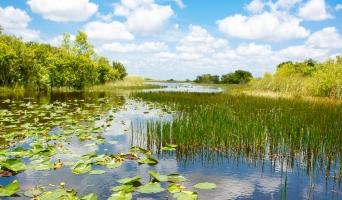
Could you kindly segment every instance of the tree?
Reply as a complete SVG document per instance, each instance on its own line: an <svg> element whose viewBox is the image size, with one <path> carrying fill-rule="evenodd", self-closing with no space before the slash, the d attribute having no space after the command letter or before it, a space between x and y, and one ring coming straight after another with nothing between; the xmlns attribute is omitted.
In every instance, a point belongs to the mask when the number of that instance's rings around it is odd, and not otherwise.
<svg viewBox="0 0 342 200"><path fill-rule="evenodd" d="M116 61L115 60L112 64L113 69L117 70L119 74L119 79L122 80L127 76L126 68L125 67L122 63Z"/></svg>
<svg viewBox="0 0 342 200"><path fill-rule="evenodd" d="M86 56L90 58L94 56L95 56L95 54L94 47L88 42L88 38L86 33L81 31L78 31L78 32L75 39L74 46L74 50L77 54ZM70 37L69 40L70 42Z"/></svg>
<svg viewBox="0 0 342 200"><path fill-rule="evenodd" d="M251 73L247 71L241 70L237 70L233 73L226 74L221 77L221 81L224 83L233 84L241 84L249 82L253 77Z"/></svg>
<svg viewBox="0 0 342 200"><path fill-rule="evenodd" d="M71 48L71 44L70 35L69 33L65 33L64 32L62 41L61 45L61 49L62 48L69 51Z"/></svg>
<svg viewBox="0 0 342 200"><path fill-rule="evenodd" d="M3 32L3 28L0 24L0 36Z"/></svg>
<svg viewBox="0 0 342 200"><path fill-rule="evenodd" d="M211 83L215 83L215 84L220 82L220 80L218 79L220 79L218 75L204 74L203 75L197 76L197 77L194 81L194 82L199 83L206 83L210 84Z"/></svg>

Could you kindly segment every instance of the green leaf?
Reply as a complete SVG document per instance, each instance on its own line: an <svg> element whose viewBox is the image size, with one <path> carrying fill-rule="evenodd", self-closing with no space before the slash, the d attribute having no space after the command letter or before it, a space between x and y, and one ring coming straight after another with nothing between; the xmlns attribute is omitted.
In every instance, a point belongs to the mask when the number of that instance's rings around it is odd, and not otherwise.
<svg viewBox="0 0 342 200"><path fill-rule="evenodd" d="M91 193L87 195L80 198L82 199L79 200L98 200L98 198L96 194L92 193Z"/></svg>
<svg viewBox="0 0 342 200"><path fill-rule="evenodd" d="M196 192L186 191L182 191L184 192L176 193L174 194L173 197L178 200L197 200L198 198L198 194Z"/></svg>
<svg viewBox="0 0 342 200"><path fill-rule="evenodd" d="M121 192L115 193L111 195L108 199L109 200L131 200L132 198L132 193L126 193L122 191Z"/></svg>
<svg viewBox="0 0 342 200"><path fill-rule="evenodd" d="M106 164L107 168L112 169L120 167L123 163L124 162L114 160L113 158L111 161L110 161Z"/></svg>
<svg viewBox="0 0 342 200"><path fill-rule="evenodd" d="M6 197L11 196L17 193L18 191L19 193L20 187L19 182L16 180L13 181L13 182L8 185L4 187L0 186L0 197Z"/></svg>
<svg viewBox="0 0 342 200"><path fill-rule="evenodd" d="M167 151L175 151L177 146L177 145L172 144L168 144L162 148L162 150Z"/></svg>
<svg viewBox="0 0 342 200"><path fill-rule="evenodd" d="M169 181L168 180L168 176L159 174L157 171L153 170L152 170L148 172L150 176L159 182Z"/></svg>
<svg viewBox="0 0 342 200"><path fill-rule="evenodd" d="M149 156L145 158L140 158L138 161L139 164L142 164L155 165L158 163L158 160L157 160L151 156Z"/></svg>
<svg viewBox="0 0 342 200"><path fill-rule="evenodd" d="M16 172L24 171L26 168L26 166L23 161L16 159L9 159L5 161L6 162L1 163L1 167L2 169L6 169Z"/></svg>
<svg viewBox="0 0 342 200"><path fill-rule="evenodd" d="M153 183L151 182L145 185L139 186L137 189L138 192L143 193L149 194L152 193L159 193L165 190L165 189L161 187L160 183Z"/></svg>
<svg viewBox="0 0 342 200"><path fill-rule="evenodd" d="M88 173L91 175L100 175L106 173L106 171L102 170L93 170Z"/></svg>
<svg viewBox="0 0 342 200"><path fill-rule="evenodd" d="M198 189L208 189L206 190L210 189L214 189L216 188L216 184L207 182L202 182L204 183L199 183L193 186Z"/></svg>
<svg viewBox="0 0 342 200"><path fill-rule="evenodd" d="M65 189L60 188L52 191L45 192L40 196L39 197L40 200L55 200L59 199L66 200L77 200L76 192L72 190L70 191L65 190Z"/></svg>
<svg viewBox="0 0 342 200"><path fill-rule="evenodd" d="M168 177L168 181L171 182L176 183L186 181L186 178L176 173L172 173L174 174L169 174Z"/></svg>
<svg viewBox="0 0 342 200"><path fill-rule="evenodd" d="M136 176L135 177L129 178L124 178L117 181L118 182L122 184L126 184L124 185L128 184L132 184L136 182L140 182L141 178L142 177Z"/></svg>
<svg viewBox="0 0 342 200"><path fill-rule="evenodd" d="M112 190L114 192L118 192L122 191L126 193L134 192L133 191L133 186L131 185L121 185L119 186L113 187Z"/></svg>
<svg viewBox="0 0 342 200"><path fill-rule="evenodd" d="M170 193L178 193L182 191L184 188L185 190L185 187L179 184L170 184L167 189Z"/></svg>
<svg viewBox="0 0 342 200"><path fill-rule="evenodd" d="M42 187L37 187L39 186L35 187L26 191L25 192L24 194L25 196L33 198L38 196L42 194L44 191Z"/></svg>
<svg viewBox="0 0 342 200"><path fill-rule="evenodd" d="M81 160L82 161L78 161L72 168L72 172L76 174L82 174L87 173L92 170L91 164L88 163Z"/></svg>

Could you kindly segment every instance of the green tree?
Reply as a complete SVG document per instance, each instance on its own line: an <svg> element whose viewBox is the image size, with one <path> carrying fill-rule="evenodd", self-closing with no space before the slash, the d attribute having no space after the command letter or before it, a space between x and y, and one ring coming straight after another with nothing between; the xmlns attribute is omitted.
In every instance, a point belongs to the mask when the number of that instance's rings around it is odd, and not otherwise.
<svg viewBox="0 0 342 200"><path fill-rule="evenodd" d="M247 71L241 70L237 70L233 73L229 73L222 76L221 79L222 83L235 84L241 84L249 82L253 77L251 73Z"/></svg>
<svg viewBox="0 0 342 200"><path fill-rule="evenodd" d="M122 80L127 76L126 68L125 67L122 63L116 61L115 60L112 64L113 69L117 70L119 74L119 79Z"/></svg>

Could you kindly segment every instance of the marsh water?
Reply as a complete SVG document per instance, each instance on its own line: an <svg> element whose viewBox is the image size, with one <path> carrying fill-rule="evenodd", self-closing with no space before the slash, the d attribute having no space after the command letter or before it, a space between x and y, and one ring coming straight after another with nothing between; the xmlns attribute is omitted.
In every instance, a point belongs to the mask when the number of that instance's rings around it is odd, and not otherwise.
<svg viewBox="0 0 342 200"><path fill-rule="evenodd" d="M191 147L191 139L185 143L173 135L173 128L180 122L172 122L181 115L181 111L168 104L137 98L129 92L76 92L40 94L42 93L1 94L0 101L0 144L2 149L13 149L19 146L27 148L42 134L59 136L61 131L67 132L69 137L57 139L58 152L51 157L51 163L59 159L64 163L62 168L55 170L37 170L29 168L22 172L10 177L0 177L0 185L7 185L17 178L22 190L15 196L7 199L31 199L24 196L23 192L37 185L42 186L47 190L52 189L64 182L66 187L75 189L81 195L92 193L96 193L100 199L107 199L112 193L111 188L118 185L117 180L121 178L140 176L145 184L150 180L148 171L153 169L162 174L179 173L187 179L183 184L189 190L198 192L199 199L223 200L228 199L342 199L342 191L340 183L340 137L342 127L338 116L332 126L327 125L328 130L316 128L310 131L330 134L333 126L335 130L327 148L313 149L300 151L286 139L282 139L282 146L276 146L271 142L272 134L272 127L256 127L254 131L265 130L263 134L258 137L258 147L244 148L244 139L246 146L253 144L253 138L247 139L237 136L232 137L232 140L239 140L240 150L236 150L235 146L224 146L220 144L208 146L194 139L193 143L196 149ZM101 166L93 166L93 169L105 170L104 174L96 175L71 173L70 166L84 154L94 152L98 154L127 152L133 146L137 146L151 150L153 154L160 162L156 165L139 165L135 162L128 161L118 168L111 169ZM162 84L167 87L153 92L175 92L220 93L222 89L201 87L188 84ZM133 199L172 199L172 194L165 191L157 194L149 194L133 193ZM101 127L101 138L97 138L96 142L82 139L82 133L99 130L95 127ZM217 188L212 190L197 190L193 185L200 182L209 182L217 184ZM162 151L165 140L180 147L175 151ZM332 112L335 117L340 115L341 108L337 106ZM317 112L321 112L324 119L325 112L317 105ZM331 147L333 152L328 159L326 152ZM25 163L30 163L32 158L23 158ZM286 150L275 153L275 149L282 149L283 146ZM223 115L236 115L235 111ZM250 131L247 123L245 131ZM317 155L317 160L309 155ZM216 119L210 119L214 125ZM243 122L236 129L244 126ZM311 126L302 124L303 128ZM280 152L286 152L283 156ZM310 134L309 130L304 133ZM180 93L176 95L187 95Z"/></svg>

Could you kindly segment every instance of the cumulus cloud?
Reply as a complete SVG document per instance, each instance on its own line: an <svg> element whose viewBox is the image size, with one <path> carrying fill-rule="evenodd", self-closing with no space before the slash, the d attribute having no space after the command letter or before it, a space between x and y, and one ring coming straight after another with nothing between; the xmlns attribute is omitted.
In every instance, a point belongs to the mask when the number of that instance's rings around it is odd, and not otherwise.
<svg viewBox="0 0 342 200"><path fill-rule="evenodd" d="M154 33L160 31L174 13L169 5L159 5L154 2L154 0L121 0L121 2L115 5L114 14L118 16L122 16L126 18L126 24L129 29L130 30L137 33L147 34L148 33Z"/></svg>
<svg viewBox="0 0 342 200"><path fill-rule="evenodd" d="M137 44L131 43L125 44L117 43L105 44L102 46L102 50L118 53L131 53L135 52L138 53L142 53L155 52L164 51L168 50L168 46L165 43L161 42L143 42L145 43Z"/></svg>
<svg viewBox="0 0 342 200"><path fill-rule="evenodd" d="M337 31L335 27L328 27L314 33L310 36L306 42L307 45L313 47L325 49L335 49L342 48L342 38L340 34Z"/></svg>
<svg viewBox="0 0 342 200"><path fill-rule="evenodd" d="M53 0L28 0L27 2L33 12L37 13L43 16L43 18L53 21L60 22L75 22L84 21L96 13L98 9L98 5L92 3L88 0L57 0L59 1Z"/></svg>
<svg viewBox="0 0 342 200"><path fill-rule="evenodd" d="M36 30L29 29L28 26L29 22L31 21L31 17L26 13L26 11L10 6L4 8L0 7L0 24L3 28L5 32L6 33L14 35L21 37L25 40L38 40L40 32Z"/></svg>
<svg viewBox="0 0 342 200"><path fill-rule="evenodd" d="M336 11L341 11L342 9L342 4L337 4L335 8Z"/></svg>
<svg viewBox="0 0 342 200"><path fill-rule="evenodd" d="M299 9L299 16L304 19L307 20L316 21L325 20L333 17L328 13L325 2L325 0L309 0L304 6Z"/></svg>
<svg viewBox="0 0 342 200"><path fill-rule="evenodd" d="M304 38L309 35L309 31L300 25L301 20L297 18L286 13L274 12L268 12L266 11L260 14L249 16L244 16L240 14L229 16L224 19L217 21L218 26L220 31L230 36L246 39L260 39L272 41L280 41L299 38Z"/></svg>
<svg viewBox="0 0 342 200"><path fill-rule="evenodd" d="M245 7L249 12L254 13L259 13L263 11L265 5L264 4L262 0L252 0L250 3L245 6Z"/></svg>
<svg viewBox="0 0 342 200"><path fill-rule="evenodd" d="M184 9L186 7L183 1L181 0L174 0L174 1L180 8Z"/></svg>
<svg viewBox="0 0 342 200"><path fill-rule="evenodd" d="M97 40L105 41L120 40L132 40L134 39L134 35L129 32L126 27L126 25L120 22L116 21L111 22L107 22L93 21L94 22L87 23L84 28L85 32L88 34L89 38Z"/></svg>

